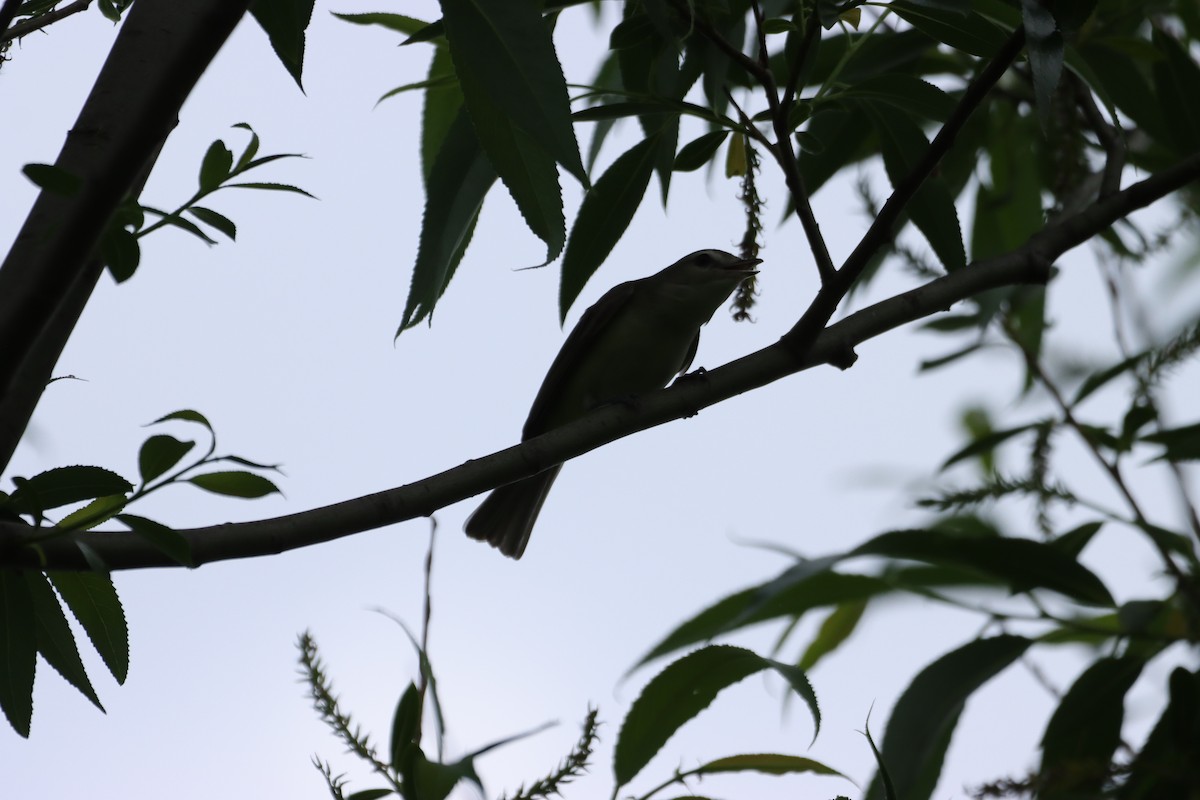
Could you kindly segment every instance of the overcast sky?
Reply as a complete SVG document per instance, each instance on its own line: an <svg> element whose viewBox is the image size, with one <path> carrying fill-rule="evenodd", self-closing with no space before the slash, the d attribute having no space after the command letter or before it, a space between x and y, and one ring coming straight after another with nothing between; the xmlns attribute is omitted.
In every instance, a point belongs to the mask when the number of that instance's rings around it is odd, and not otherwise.
<svg viewBox="0 0 1200 800"><path fill-rule="evenodd" d="M209 247L176 231L145 239L141 269L123 286L103 278L55 373L81 379L51 384L7 478L66 464L101 464L133 479L145 424L171 411L194 407L214 422L221 451L283 465L283 497L238 502L183 488L165 490L132 510L170 525L186 527L290 513L407 483L515 443L530 402L564 336L557 319L558 268L521 271L544 253L499 185L489 198L473 242L432 323L393 339L414 261L423 197L417 147L420 102L415 93L375 104L392 87L424 78L430 48L398 48L395 34L339 23L328 12L386 9L386 5L319 4L309 35L304 97L277 62L257 24L244 20L189 100L142 197L149 206L172 207L192 193L201 156L215 137L241 151L246 121L262 135L262 153L301 152L312 158L273 163L255 178L298 184L321 199L262 192L222 192L208 204L238 222L238 242ZM431 652L447 715L449 756L555 719L559 727L486 756L479 765L491 795L544 775L569 750L588 705L598 705L605 724L592 774L568 790L568 798L602 798L611 792L611 747L624 711L660 665L620 681L627 669L676 624L712 601L782 570L784 558L746 543L764 540L817 556L926 518L906 501L957 443L956 411L972 402L1003 413L1019 390L1019 365L1006 355L920 376L918 363L950 349L944 340L906 330L864 345L852 370L812 370L569 462L549 498L524 559L516 563L461 535L461 525L478 498L439 511ZM132 669L119 688L87 647L83 655L108 715L103 715L41 662L30 741L0 725L0 760L11 797L325 797L323 782L308 761L315 752L355 778L353 790L376 786L315 718L295 673L295 637L311 629L348 711L385 746L396 699L417 670L407 638L376 606L418 625L428 521L415 521L278 557L116 575L131 629ZM872 771L863 725L881 735L894 701L920 667L976 635L981 620L912 600L872 616L848 646L811 674L825 719L811 750L812 722L798 704L781 716L779 682L754 678L730 689L669 744L632 787L645 792L679 767L742 752L784 752L812 756L865 783ZM18 171L27 162L53 162L116 32L93 8L15 46L0 75L3 106L16 118L3 132L0 242L10 243L36 193ZM648 275L696 248L734 249L744 225L735 183L696 173L677 176L669 208L648 201L567 322L616 282ZM970 703L936 797L964 796L961 787L1030 769L1051 700L1026 669L1013 668ZM796 225L774 226L786 203L781 185L767 168L768 221L756 324L735 324L723 310L705 330L696 364L711 368L771 343L796 320L816 288L815 272ZM1051 305L1054 346L1110 357L1105 296L1086 252L1065 258ZM1110 535L1087 553L1121 599L1149 596L1155 557L1123 535ZM743 777L701 784L702 794L765 797L856 795L854 786L835 779ZM815 207L836 262L867 227L850 183L834 183L818 193ZM583 13L565 14L555 35L569 80L586 82L605 40ZM1132 697L1131 720L1151 720L1162 670L1153 670ZM1066 649L1041 659L1057 686L1067 686L1084 659ZM913 284L891 266L860 304ZM1169 520L1171 495L1149 477L1141 489ZM604 152L604 165L636 140L629 124ZM736 641L768 653L777 627ZM1160 319L1194 307L1194 294L1161 307ZM563 176L570 220L579 203L579 186ZM786 655L795 658L818 621L810 620ZM161 428L184 439L204 435L194 425ZM432 19L430 2L402 10ZM1013 533L1033 530L1015 514Z"/></svg>

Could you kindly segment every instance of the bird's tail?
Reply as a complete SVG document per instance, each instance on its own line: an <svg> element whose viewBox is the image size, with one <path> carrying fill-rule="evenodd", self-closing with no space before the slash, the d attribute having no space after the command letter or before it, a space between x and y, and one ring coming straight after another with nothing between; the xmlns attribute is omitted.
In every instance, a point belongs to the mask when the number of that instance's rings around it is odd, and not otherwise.
<svg viewBox="0 0 1200 800"><path fill-rule="evenodd" d="M561 468L557 465L533 476L495 489L471 515L464 524L464 531L472 538L487 542L507 556L516 559L521 557L528 543L532 529L549 491Z"/></svg>

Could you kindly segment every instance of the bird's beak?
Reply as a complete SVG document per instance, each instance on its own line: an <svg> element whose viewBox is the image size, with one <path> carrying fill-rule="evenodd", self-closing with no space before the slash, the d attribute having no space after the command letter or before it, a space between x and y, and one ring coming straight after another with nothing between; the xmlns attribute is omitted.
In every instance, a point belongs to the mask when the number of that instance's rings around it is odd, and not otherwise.
<svg viewBox="0 0 1200 800"><path fill-rule="evenodd" d="M724 267L727 271L737 272L746 274L747 276L757 274L758 270L754 268L764 260L758 258L740 259Z"/></svg>

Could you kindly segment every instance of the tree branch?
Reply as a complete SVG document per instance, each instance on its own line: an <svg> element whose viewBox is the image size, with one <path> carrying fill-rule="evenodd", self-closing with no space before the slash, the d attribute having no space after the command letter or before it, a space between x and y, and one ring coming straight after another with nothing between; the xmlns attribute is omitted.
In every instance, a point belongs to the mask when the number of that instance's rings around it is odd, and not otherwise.
<svg viewBox="0 0 1200 800"><path fill-rule="evenodd" d="M523 478L641 430L690 415L706 407L818 365L849 363L854 347L895 328L936 313L987 290L1005 286L1047 282L1053 261L1129 214L1200 178L1200 151L1164 171L1098 201L1076 215L1053 222L1018 249L998 257L979 262L857 312L822 331L799 363L784 340L707 373L701 378L684 381L644 396L636 409L620 404L604 407L579 420L518 445L407 485L325 507L272 519L212 526L179 531L190 544L195 564L280 553L427 515L452 503ZM0 566L77 570L90 569L75 543L84 542L113 569L178 566L175 562L131 532L78 532L39 542L35 548L25 545L47 531L12 522L0 522Z"/></svg>
<svg viewBox="0 0 1200 800"><path fill-rule="evenodd" d="M81 190L69 196L42 190L0 270L0 410L0 469L7 465L65 341L100 274L92 255L116 207L127 196L176 122L180 106L245 11L250 0L140 0L131 7L110 54L55 164L83 181Z"/></svg>
<svg viewBox="0 0 1200 800"><path fill-rule="evenodd" d="M8 24L11 20L11 16L7 19L0 19L0 45L44 28L59 20L87 9L93 0L77 0L60 9L54 9L43 14L31 18L8 28ZM13 0L13 5L20 5L20 0Z"/></svg>

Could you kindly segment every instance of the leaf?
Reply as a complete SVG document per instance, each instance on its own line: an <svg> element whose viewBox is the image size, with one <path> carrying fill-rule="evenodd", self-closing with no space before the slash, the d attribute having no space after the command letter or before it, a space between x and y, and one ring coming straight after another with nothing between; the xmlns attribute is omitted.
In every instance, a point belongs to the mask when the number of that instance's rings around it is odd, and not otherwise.
<svg viewBox="0 0 1200 800"><path fill-rule="evenodd" d="M302 73L305 46L305 32L310 22L315 0L253 0L249 10L259 24L268 35L271 45L280 61L303 92Z"/></svg>
<svg viewBox="0 0 1200 800"><path fill-rule="evenodd" d="M236 225L232 220L217 212L201 206L191 206L186 210L202 222L218 230L232 240L236 240Z"/></svg>
<svg viewBox="0 0 1200 800"><path fill-rule="evenodd" d="M1153 64L1152 73L1157 96L1162 108L1169 110L1163 115L1171 141L1163 143L1173 146L1176 153L1182 156L1194 153L1200 138L1200 111L1195 100L1196 87L1200 84L1200 69L1180 42L1155 26L1152 35L1152 41L1157 51L1165 54L1166 58Z"/></svg>
<svg viewBox="0 0 1200 800"><path fill-rule="evenodd" d="M1000 48L1005 39L1004 31L987 19L977 13L963 14L961 10L950 11L942 7L935 8L932 4L907 0L903 2L893 2L889 6L894 13L917 29L939 42L978 57L990 57ZM962 3L954 3L961 8Z"/></svg>
<svg viewBox="0 0 1200 800"><path fill-rule="evenodd" d="M239 182L239 183L227 183L224 188L242 188L293 193L299 194L312 199L318 199L307 191L294 185L271 182Z"/></svg>
<svg viewBox="0 0 1200 800"><path fill-rule="evenodd" d="M1038 0L1021 0L1022 18L1026 39L1026 44L1033 81L1037 114L1043 132L1048 131L1053 122L1053 100L1061 75L1064 56L1063 39L1050 8Z"/></svg>
<svg viewBox="0 0 1200 800"><path fill-rule="evenodd" d="M160 434L149 437L142 445L138 459L140 475L144 486L174 467L196 444L192 441L182 441L170 435Z"/></svg>
<svg viewBox="0 0 1200 800"><path fill-rule="evenodd" d="M169 421L184 421L193 422L201 425L207 429L211 435L214 432L211 424L205 416L199 412L189 409L183 409L163 416L153 421L150 425L158 424Z"/></svg>
<svg viewBox="0 0 1200 800"><path fill-rule="evenodd" d="M867 607L867 600L860 600L839 605L834 608L822 623L816 635L797 663L797 667L806 672L810 671L820 660L841 645L855 630Z"/></svg>
<svg viewBox="0 0 1200 800"><path fill-rule="evenodd" d="M693 772L697 775L704 775L751 771L775 775L810 773L847 778L844 774L820 762L808 758L779 754L745 754L716 759L702 765Z"/></svg>
<svg viewBox="0 0 1200 800"><path fill-rule="evenodd" d="M82 627L116 681L123 684L128 674L129 658L128 628L122 607L110 577L100 573L51 571L46 574L62 599Z"/></svg>
<svg viewBox="0 0 1200 800"><path fill-rule="evenodd" d="M426 201L416 262L411 285L397 335L429 316L445 289L468 243L485 196L498 176L481 150L465 109L461 109L446 135L426 182Z"/></svg>
<svg viewBox="0 0 1200 800"><path fill-rule="evenodd" d="M221 495L252 499L280 492L274 483L265 477L246 471L221 471L196 475L188 479L189 482L203 489Z"/></svg>
<svg viewBox="0 0 1200 800"><path fill-rule="evenodd" d="M81 178L55 165L36 163L31 163L22 166L22 173L39 188L56 195L67 197L77 194L83 188L83 182Z"/></svg>
<svg viewBox="0 0 1200 800"><path fill-rule="evenodd" d="M965 267L966 257L954 199L944 181L939 176L933 175L928 177L906 207L906 211L933 249L946 270L951 271ZM879 135L885 168L893 188L908 177L929 147L929 143L921 129L910 117L890 107L876 103L867 103L865 107L869 117L874 121Z"/></svg>
<svg viewBox="0 0 1200 800"><path fill-rule="evenodd" d="M215 140L209 147L202 161L199 176L199 185L202 193L208 193L216 190L230 175L233 164L233 154L221 140Z"/></svg>
<svg viewBox="0 0 1200 800"><path fill-rule="evenodd" d="M140 247L137 234L122 227L111 225L105 229L99 244L100 259L108 269L117 283L122 283L132 277L140 263Z"/></svg>
<svg viewBox="0 0 1200 800"><path fill-rule="evenodd" d="M1179 798L1195 796L1200 786L1200 778L1195 767L1196 742L1200 741L1200 678L1182 667L1175 667L1168 680L1169 700L1142 748L1136 753L1130 766L1127 779L1117 795L1120 800L1154 800L1158 798Z"/></svg>
<svg viewBox="0 0 1200 800"><path fill-rule="evenodd" d="M565 245L566 225L557 169L551 155L501 111L471 73L460 74L460 84L476 135L492 166L508 190L530 230L546 244L547 252L543 265L557 258Z"/></svg>
<svg viewBox="0 0 1200 800"><path fill-rule="evenodd" d="M587 281L608 256L625 231L643 198L655 165L657 139L652 137L639 143L616 159L584 197L569 239L563 260L559 299L560 320L565 320L568 311Z"/></svg>
<svg viewBox="0 0 1200 800"><path fill-rule="evenodd" d="M420 694L415 683L410 682L398 703L393 717L390 752L392 764L398 767L404 764L413 749L419 749L419 741L421 710Z"/></svg>
<svg viewBox="0 0 1200 800"><path fill-rule="evenodd" d="M680 149L674 160L674 171L687 172L696 170L710 162L721 145L729 135L729 130L719 130L704 134L690 142Z"/></svg>
<svg viewBox="0 0 1200 800"><path fill-rule="evenodd" d="M1047 725L1042 741L1042 772L1048 784L1040 789L1039 796L1047 799L1097 795L1107 780L1114 752L1120 741L1125 696L1145 665L1140 657L1100 658L1084 671L1063 697Z"/></svg>
<svg viewBox="0 0 1200 800"><path fill-rule="evenodd" d="M1141 441L1164 446L1164 451L1157 459L1171 462L1191 461L1200 459L1200 423L1194 423L1186 426L1157 431L1141 437Z"/></svg>
<svg viewBox="0 0 1200 800"><path fill-rule="evenodd" d="M387 29L406 34L411 35L427 27L428 23L416 18L400 14L377 12L352 14L346 13L331 12L333 16L348 23L360 25L378 25Z"/></svg>
<svg viewBox="0 0 1200 800"><path fill-rule="evenodd" d="M189 542L178 532L160 523L137 515L122 514L117 516L117 520L128 526L130 530L178 563L189 568L195 566Z"/></svg>
<svg viewBox="0 0 1200 800"><path fill-rule="evenodd" d="M32 604L32 615L36 629L37 649L49 665L99 709L105 711L91 684L79 654L77 644L57 598L46 577L40 572L24 571Z"/></svg>
<svg viewBox="0 0 1200 800"><path fill-rule="evenodd" d="M1007 440L1017 435L1037 428L1037 424L1031 424L993 432L977 438L947 458L939 469L944 470L956 463L965 459L984 453L988 453Z"/></svg>
<svg viewBox="0 0 1200 800"><path fill-rule="evenodd" d="M1115 605L1112 596L1097 576L1070 556L1053 546L1032 540L1007 537L964 537L933 530L909 530L885 533L856 548L852 553L862 555L877 555L921 561L934 564L966 567L1007 582L1018 592L1040 587L1049 589L1086 604L1108 606Z"/></svg>
<svg viewBox="0 0 1200 800"><path fill-rule="evenodd" d="M1006 668L1024 653L1032 642L1024 637L1003 635L973 641L943 656L922 670L913 680L898 701L888 722L880 761L887 764L897 797L907 800L927 800L935 788L953 732L967 700L978 688ZM870 787L867 798L879 798L882 793L878 775Z"/></svg>
<svg viewBox="0 0 1200 800"><path fill-rule="evenodd" d="M848 87L841 95L847 97L868 99L876 103L885 103L900 109L911 115L916 115L938 122L944 122L954 110L956 103L943 91L929 82L913 76L897 73L891 73L873 76Z"/></svg>
<svg viewBox="0 0 1200 800"><path fill-rule="evenodd" d="M430 172L453 124L462 111L463 98L447 46L437 46L434 51L427 78L431 81L436 77L448 75L454 78L452 82L430 88L425 92L421 132L421 155L422 173L428 196Z"/></svg>
<svg viewBox="0 0 1200 800"><path fill-rule="evenodd" d="M622 725L614 750L614 773L618 789L634 778L678 729L710 704L721 690L763 669L773 669L782 675L794 691L807 701L819 731L820 719L815 697L803 674L795 668L765 658L742 648L723 645L714 645L693 652L669 665L652 680L633 704Z"/></svg>
<svg viewBox="0 0 1200 800"><path fill-rule="evenodd" d="M456 72L463 86L467 109L473 113L476 102L483 98L496 107L499 113L527 135L586 186L588 182L581 160L571 121L566 83L539 3L532 0L519 0L498 4L485 0L441 0L443 19ZM490 152L489 131L476 129L484 149Z"/></svg>
<svg viewBox="0 0 1200 800"><path fill-rule="evenodd" d="M37 636L34 618L34 603L27 581L20 570L0 569L0 706L13 729L23 737L29 738L32 714L32 695L36 668Z"/></svg>
<svg viewBox="0 0 1200 800"><path fill-rule="evenodd" d="M133 487L127 480L107 469L91 466L70 466L51 469L20 482L17 489L6 500L3 507L10 512L18 514L35 514L74 503L115 494L125 494L132 491Z"/></svg>
<svg viewBox="0 0 1200 800"><path fill-rule="evenodd" d="M127 497L121 494L97 498L84 506L68 514L57 522L56 528L66 530L88 530L110 519L122 510L128 501Z"/></svg>
<svg viewBox="0 0 1200 800"><path fill-rule="evenodd" d="M250 138L244 150L237 160L232 171L235 174L250 168L251 163L259 150L260 140L257 134L248 123L243 122L234 124L232 128L239 128L249 132Z"/></svg>
<svg viewBox="0 0 1200 800"><path fill-rule="evenodd" d="M1149 352L1145 351L1124 359L1116 364L1094 372L1089 375L1080 386L1071 404L1073 408L1093 393L1114 379L1143 363L1148 356Z"/></svg>

